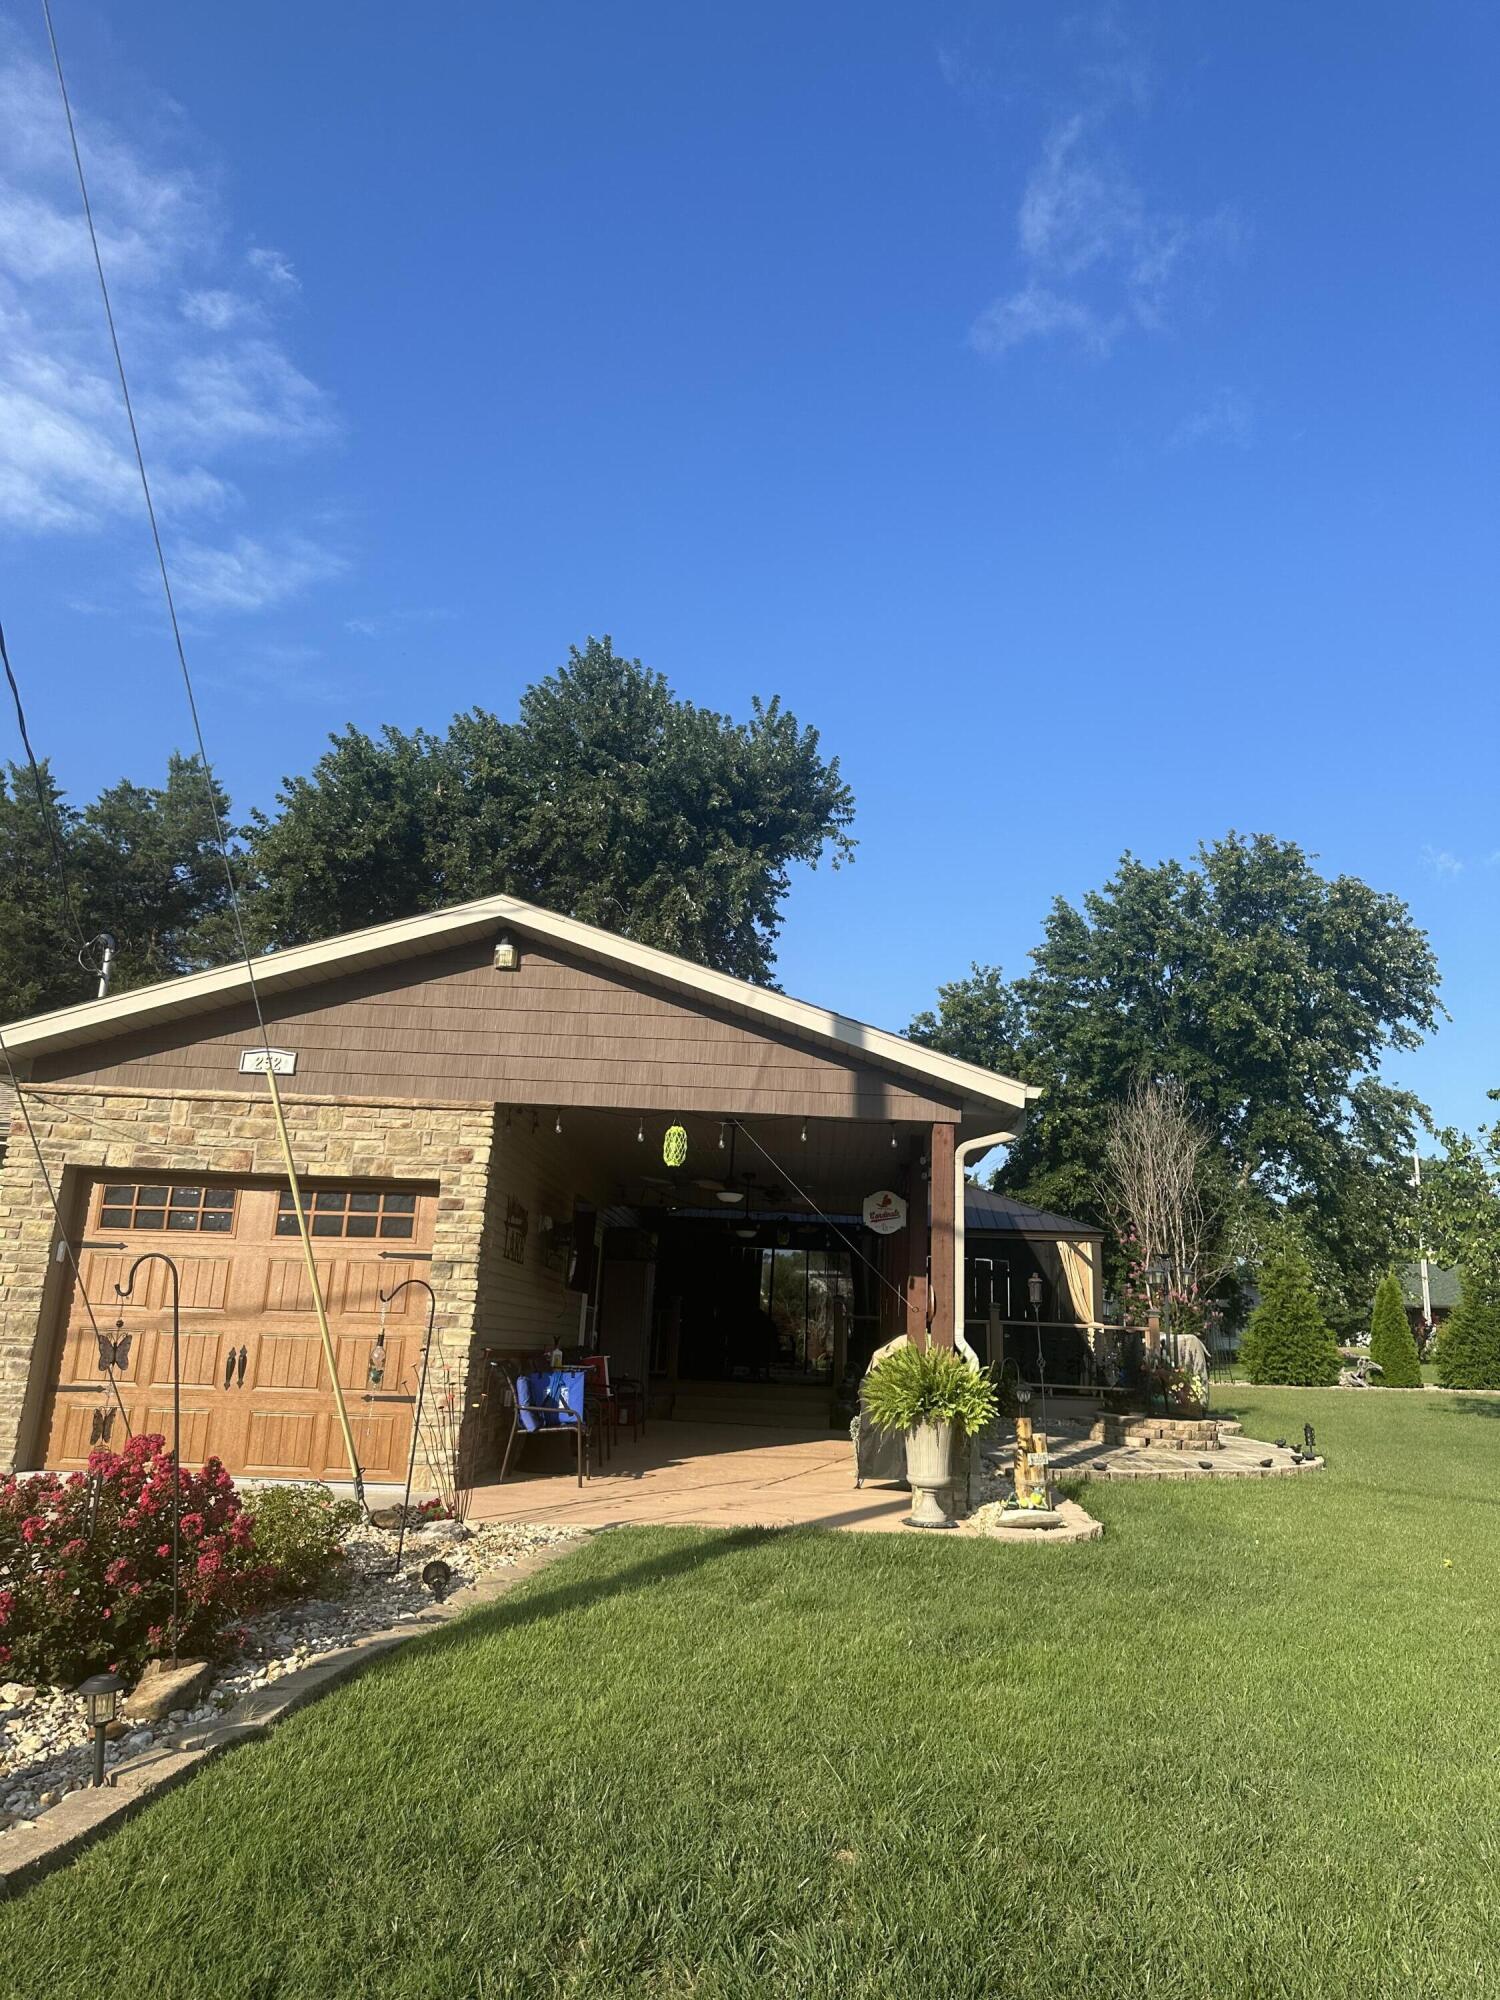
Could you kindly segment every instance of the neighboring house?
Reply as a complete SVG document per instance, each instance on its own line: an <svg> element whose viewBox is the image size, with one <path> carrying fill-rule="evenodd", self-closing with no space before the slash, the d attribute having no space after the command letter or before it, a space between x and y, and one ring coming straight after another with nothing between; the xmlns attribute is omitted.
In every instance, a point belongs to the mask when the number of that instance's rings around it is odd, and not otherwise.
<svg viewBox="0 0 1500 2000"><path fill-rule="evenodd" d="M496 1426L497 1357L597 1343L620 1373L654 1377L665 1408L679 1380L830 1391L881 1341L903 1331L954 1343L964 1219L956 1207L965 1158L1020 1132L1034 1089L876 1029L501 895L260 958L254 972L270 1045L295 1062L278 1078L308 1206L340 1380L364 1473L377 1480L403 1474L426 1301L414 1285L389 1307L380 1298L406 1277L431 1278L440 1343L479 1445ZM82 1275L76 1284L30 1143L17 1121L0 1181L0 1464L79 1466L109 1413L95 1330L134 1334L119 1386L132 1429L168 1429L172 1370L166 1265L145 1265L131 1305L118 1309L114 1289L143 1251L169 1251L181 1270L183 1457L221 1456L235 1473L342 1477L345 1457L270 1103L249 977L237 964L74 1007L4 1029ZM1046 1244L991 1205L981 1234L1035 1256ZM905 1225L884 1235L864 1226L865 1202L885 1190L907 1203ZM1082 1300L1069 1252L1056 1250L1052 1297ZM785 1302L803 1284L802 1343Z"/></svg>
<svg viewBox="0 0 1500 2000"><path fill-rule="evenodd" d="M1459 1270L1428 1263L1428 1281L1434 1328L1440 1328L1459 1302L1460 1288ZM1420 1338L1424 1314L1424 1305L1420 1262L1412 1262L1402 1268L1400 1275L1404 1302L1414 1337Z"/></svg>

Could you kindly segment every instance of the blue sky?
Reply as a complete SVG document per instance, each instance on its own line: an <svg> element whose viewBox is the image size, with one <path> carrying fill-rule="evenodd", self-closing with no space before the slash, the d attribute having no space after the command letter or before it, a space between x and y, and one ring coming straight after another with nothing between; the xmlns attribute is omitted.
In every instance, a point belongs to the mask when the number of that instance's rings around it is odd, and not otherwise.
<svg viewBox="0 0 1500 2000"><path fill-rule="evenodd" d="M840 754L859 801L857 864L797 879L779 963L787 988L897 1027L974 958L1020 968L1050 899L1100 884L1124 847L1155 859L1232 828L1276 833L1407 899L1438 947L1452 1025L1397 1069L1447 1120L1477 1124L1500 1077L1500 813L1496 813L1496 511L1495 14L1476 3L1065 8L1047 4L476 7L85 5L55 7L215 757L239 808L265 803L344 721L436 725L475 702L502 711L590 631L664 670L684 695L742 714L752 692L780 693ZM148 781L186 737L35 13L0 7L0 536L5 622L41 742L78 798L125 773Z"/></svg>

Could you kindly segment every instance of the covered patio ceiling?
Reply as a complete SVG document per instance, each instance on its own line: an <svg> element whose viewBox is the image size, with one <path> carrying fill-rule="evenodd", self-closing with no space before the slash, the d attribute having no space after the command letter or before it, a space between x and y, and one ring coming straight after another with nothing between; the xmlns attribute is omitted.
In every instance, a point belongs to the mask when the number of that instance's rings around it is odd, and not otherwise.
<svg viewBox="0 0 1500 2000"><path fill-rule="evenodd" d="M501 1146L507 1118L529 1130L534 1117L540 1131L562 1122L562 1143L604 1171L620 1207L680 1212L739 1206L716 1202L720 1188L735 1187L759 1211L855 1216L867 1195L884 1188L905 1189L913 1162L926 1157L930 1127L919 1123L778 1117L710 1118L695 1114L679 1120L688 1135L687 1157L679 1168L668 1167L663 1160L663 1137L672 1120L661 1113L501 1106Z"/></svg>

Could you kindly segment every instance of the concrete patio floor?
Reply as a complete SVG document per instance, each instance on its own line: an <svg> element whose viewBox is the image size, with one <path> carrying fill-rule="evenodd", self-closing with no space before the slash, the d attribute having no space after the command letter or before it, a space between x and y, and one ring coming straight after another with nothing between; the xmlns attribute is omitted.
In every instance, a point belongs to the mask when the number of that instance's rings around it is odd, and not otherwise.
<svg viewBox="0 0 1500 2000"><path fill-rule="evenodd" d="M855 1490L852 1446L847 1436L826 1429L815 1433L733 1425L692 1424L653 1419L640 1440L623 1439L580 1490L568 1450L549 1439L523 1447L520 1474L476 1486L469 1515L470 1521L514 1521L587 1527L619 1525L787 1526L805 1525L864 1530L899 1529L910 1509L911 1497L903 1488L871 1485Z"/></svg>

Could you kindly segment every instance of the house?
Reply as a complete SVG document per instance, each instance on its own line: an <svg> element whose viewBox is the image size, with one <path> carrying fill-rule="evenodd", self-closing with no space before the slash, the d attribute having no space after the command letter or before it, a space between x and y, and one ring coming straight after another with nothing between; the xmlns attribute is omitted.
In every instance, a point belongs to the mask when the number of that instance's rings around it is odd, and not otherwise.
<svg viewBox="0 0 1500 2000"><path fill-rule="evenodd" d="M1021 1131L1034 1089L827 1010L760 988L502 895L259 958L133 990L4 1029L62 1220L58 1225L30 1138L17 1118L0 1180L0 1464L80 1466L99 1435L170 1427L170 1284L180 1279L183 1457L219 1455L236 1474L346 1477L347 1459L264 1069L273 1066L304 1191L343 1405L365 1477L399 1479L407 1461L412 1386L427 1319L422 1277L435 1293L438 1348L481 1453L495 1428L496 1357L596 1345L619 1372L650 1378L661 1409L694 1383L721 1397L820 1397L896 1332L953 1344L963 1309L964 1165ZM1035 1251L1040 1239L990 1207L981 1235ZM98 1341L133 1335L110 1386ZM1059 1244L1053 1290L1075 1284ZM128 1304L115 1293L147 1251Z"/></svg>
<svg viewBox="0 0 1500 2000"><path fill-rule="evenodd" d="M1441 1328L1459 1302L1462 1274L1456 1269L1428 1263L1428 1286L1434 1331ZM1425 1307L1421 1263L1414 1261L1404 1266L1399 1274L1404 1304L1414 1338L1420 1342L1423 1336Z"/></svg>

